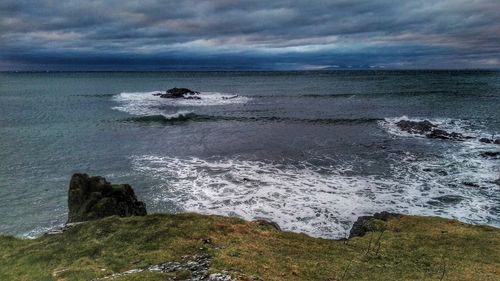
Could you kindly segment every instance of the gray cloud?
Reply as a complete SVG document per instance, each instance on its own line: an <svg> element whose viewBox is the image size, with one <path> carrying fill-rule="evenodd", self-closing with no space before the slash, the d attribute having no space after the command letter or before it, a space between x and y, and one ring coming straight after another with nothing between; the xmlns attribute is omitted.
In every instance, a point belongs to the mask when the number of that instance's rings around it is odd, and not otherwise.
<svg viewBox="0 0 500 281"><path fill-rule="evenodd" d="M155 0L133 1L50 1L3 0L0 4L0 67L5 70L24 69L103 69L121 69L142 67L146 69L196 69L196 64L201 69L287 69L318 68L338 65L343 66L403 68L458 68L467 67L500 68L500 1L494 0L396 1L392 0L370 1L361 0L315 1L235 1L225 0L203 1L159 1Z"/></svg>

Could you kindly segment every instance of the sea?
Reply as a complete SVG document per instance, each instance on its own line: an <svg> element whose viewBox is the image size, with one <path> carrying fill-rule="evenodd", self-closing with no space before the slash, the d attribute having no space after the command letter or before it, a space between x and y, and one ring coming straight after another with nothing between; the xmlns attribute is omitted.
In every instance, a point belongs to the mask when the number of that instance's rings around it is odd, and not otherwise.
<svg viewBox="0 0 500 281"><path fill-rule="evenodd" d="M28 238L37 237L67 221L67 192L71 175L76 172L102 176L112 183L130 183L140 200L145 202L149 213L171 213L192 212L238 217L249 220L266 219L276 222L284 230L325 238L344 238L357 217L382 211L457 219L463 222L500 227L500 185L494 181L500 178L500 158L486 157L483 152L500 152L500 145L479 142L479 138L500 138L500 71L424 71L340 70L333 71L242 72L0 72L0 234ZM430 121L442 129L472 137L463 141L434 139L401 131L396 125L399 120ZM201 92L200 99L168 99L153 95L174 87L184 87Z"/></svg>

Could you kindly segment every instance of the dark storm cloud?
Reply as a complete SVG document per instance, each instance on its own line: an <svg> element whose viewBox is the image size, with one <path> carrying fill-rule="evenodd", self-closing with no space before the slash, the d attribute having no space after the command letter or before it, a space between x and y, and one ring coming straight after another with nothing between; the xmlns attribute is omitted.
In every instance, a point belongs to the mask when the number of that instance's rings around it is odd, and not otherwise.
<svg viewBox="0 0 500 281"><path fill-rule="evenodd" d="M233 69L312 69L326 67L450 68L471 67L500 68L500 0L397 1L390 0L374 1L235 1L225 0L203 1L53 1L49 0L35 1L3 0L0 4L0 69Z"/></svg>

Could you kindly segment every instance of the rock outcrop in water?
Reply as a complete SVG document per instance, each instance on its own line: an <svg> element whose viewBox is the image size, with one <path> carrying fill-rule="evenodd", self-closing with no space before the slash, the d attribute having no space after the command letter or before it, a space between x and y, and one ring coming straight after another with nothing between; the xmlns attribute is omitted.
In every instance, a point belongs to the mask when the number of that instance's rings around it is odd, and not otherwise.
<svg viewBox="0 0 500 281"><path fill-rule="evenodd" d="M423 135L429 133L435 128L438 126L434 124L427 120L421 121L399 120L396 124L401 130L407 132L415 134L421 134Z"/></svg>
<svg viewBox="0 0 500 281"><path fill-rule="evenodd" d="M500 144L500 139L486 138L482 137L484 138L480 138L479 141L483 143L492 144Z"/></svg>
<svg viewBox="0 0 500 281"><path fill-rule="evenodd" d="M187 88L173 88L168 90L167 90L165 94L160 94L158 95L162 98L174 98L193 99L202 99L197 95L201 94L199 92L191 90ZM159 94L155 94L153 95L157 95Z"/></svg>
<svg viewBox="0 0 500 281"><path fill-rule="evenodd" d="M400 120L396 124L400 130L410 133L424 135L429 138L439 139L443 139L462 140L470 137L467 137L459 133L453 132L448 132L441 129L437 129L438 126L434 124L427 120L421 121Z"/></svg>
<svg viewBox="0 0 500 281"><path fill-rule="evenodd" d="M72 176L68 193L68 206L69 210L68 217L68 223L78 222L92 220L115 215L122 216L122 217L136 215L142 216L147 214L144 202L138 201L131 186L127 184L111 185L105 178L96 176L91 178L86 174L81 174L77 173Z"/></svg>

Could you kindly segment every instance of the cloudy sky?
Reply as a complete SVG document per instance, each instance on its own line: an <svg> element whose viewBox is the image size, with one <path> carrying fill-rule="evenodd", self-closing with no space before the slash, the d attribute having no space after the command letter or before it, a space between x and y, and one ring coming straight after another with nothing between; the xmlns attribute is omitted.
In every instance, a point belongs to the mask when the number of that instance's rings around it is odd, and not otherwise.
<svg viewBox="0 0 500 281"><path fill-rule="evenodd" d="M319 69L328 68L454 68L500 68L500 0L379 0L323 0L295 1L276 0L252 1L220 0L206 1L197 0L177 1L144 0L138 1L114 0L106 1L0 0L0 70L230 70L234 69L253 70Z"/></svg>

